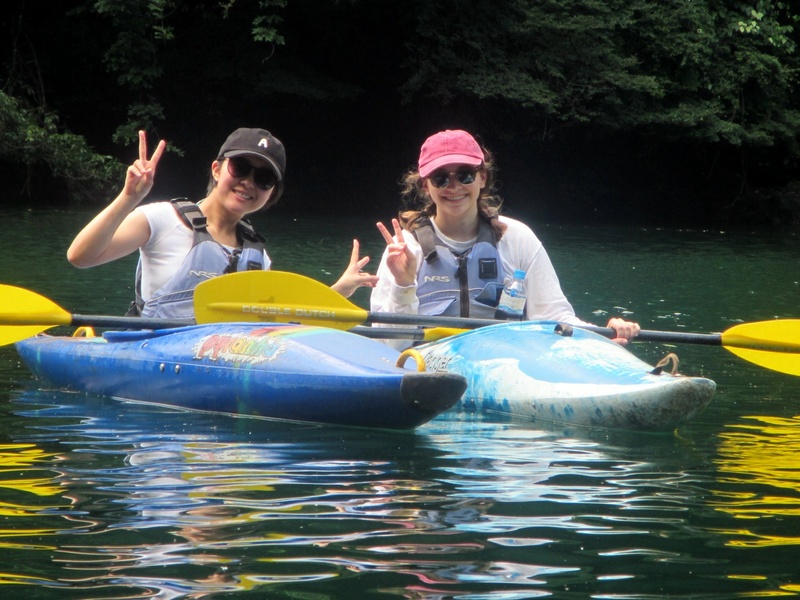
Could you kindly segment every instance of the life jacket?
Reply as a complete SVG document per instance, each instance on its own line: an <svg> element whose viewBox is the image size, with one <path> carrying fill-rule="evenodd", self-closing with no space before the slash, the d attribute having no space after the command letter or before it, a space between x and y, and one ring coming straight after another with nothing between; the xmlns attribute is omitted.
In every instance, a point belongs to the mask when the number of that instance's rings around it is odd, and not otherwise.
<svg viewBox="0 0 800 600"><path fill-rule="evenodd" d="M127 314L138 316L158 318L190 318L194 316L193 295L195 287L202 282L222 274L239 271L263 270L265 266L264 260L265 240L248 221L242 220L237 223L236 234L242 248L231 251L215 241L208 231L206 218L196 204L183 198L171 200L172 205L185 225L193 230L193 240L191 248L178 270L145 302L141 295L142 265L140 260L137 266L135 290L136 297Z"/></svg>
<svg viewBox="0 0 800 600"><path fill-rule="evenodd" d="M470 249L460 254L456 253L439 238L429 221L412 232L420 244L424 255L424 261L418 273L417 296L419 300L419 314L487 318L494 318L497 305L507 275L504 271L497 246L497 239L490 225L481 219L476 241Z"/></svg>

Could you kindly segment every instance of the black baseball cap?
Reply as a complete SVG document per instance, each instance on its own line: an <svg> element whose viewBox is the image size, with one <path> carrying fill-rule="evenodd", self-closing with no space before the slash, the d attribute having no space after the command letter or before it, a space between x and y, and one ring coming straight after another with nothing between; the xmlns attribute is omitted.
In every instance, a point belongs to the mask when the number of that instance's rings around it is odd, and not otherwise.
<svg viewBox="0 0 800 600"><path fill-rule="evenodd" d="M252 155L266 160L275 172L278 181L282 182L286 166L286 155L284 147L281 141L275 137L267 130L255 128L239 128L230 134L219 150L218 159L227 158L244 155Z"/></svg>

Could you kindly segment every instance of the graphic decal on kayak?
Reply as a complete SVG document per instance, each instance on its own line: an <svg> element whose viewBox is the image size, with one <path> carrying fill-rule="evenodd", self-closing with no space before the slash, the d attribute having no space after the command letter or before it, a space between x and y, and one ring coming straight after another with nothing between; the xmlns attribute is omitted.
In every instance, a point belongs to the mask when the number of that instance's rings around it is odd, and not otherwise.
<svg viewBox="0 0 800 600"><path fill-rule="evenodd" d="M228 362L238 364L257 364L275 360L285 351L286 343L276 337L260 335L220 334L213 334L201 338L192 350L194 360L208 359L214 361Z"/></svg>
<svg viewBox="0 0 800 600"><path fill-rule="evenodd" d="M448 371L449 366L454 357L451 355L438 355L434 353L430 353L425 356L425 365L427 371L436 372L444 372Z"/></svg>

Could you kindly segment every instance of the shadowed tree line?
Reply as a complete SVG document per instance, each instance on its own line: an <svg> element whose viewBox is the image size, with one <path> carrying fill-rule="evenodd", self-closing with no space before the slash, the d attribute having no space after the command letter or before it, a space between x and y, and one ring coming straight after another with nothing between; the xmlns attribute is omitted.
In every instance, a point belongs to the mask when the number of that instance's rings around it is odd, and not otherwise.
<svg viewBox="0 0 800 600"><path fill-rule="evenodd" d="M104 204L121 186L125 167L135 158L137 129L147 130L151 140L168 139L170 151L161 164L153 196L202 196L209 165L226 134L238 126L264 126L284 141L288 151L287 194L274 210L353 212L389 217L397 207L397 182L427 135L443 128L465 128L481 137L499 160L501 189L509 213L550 221L694 225L800 223L800 4L767 0L212 0L97 0L34 2L8 2L0 18L4 35L0 79L0 168L8 195L0 202L64 208Z"/></svg>

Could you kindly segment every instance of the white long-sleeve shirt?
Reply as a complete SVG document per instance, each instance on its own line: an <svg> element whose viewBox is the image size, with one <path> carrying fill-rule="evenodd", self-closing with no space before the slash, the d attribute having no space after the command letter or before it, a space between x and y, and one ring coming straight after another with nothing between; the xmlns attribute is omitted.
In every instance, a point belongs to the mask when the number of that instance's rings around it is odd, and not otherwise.
<svg viewBox="0 0 800 600"><path fill-rule="evenodd" d="M527 293L526 316L528 320L557 321L576 325L589 325L577 317L572 306L563 293L557 275L542 243L528 226L521 222L501 215L500 221L508 226L498 245L498 250L505 273L512 273L517 269L525 270ZM376 274L380 277L379 284L372 290L370 305L373 312L417 314L419 303L416 294L416 282L410 286L398 286L386 263L385 251ZM405 242L416 258L418 272L424 260L422 249L413 235L404 235ZM458 253L468 249L474 242L460 242L445 237L432 222L435 231L441 240ZM403 340L395 340L390 343L397 348L408 347L410 343Z"/></svg>

